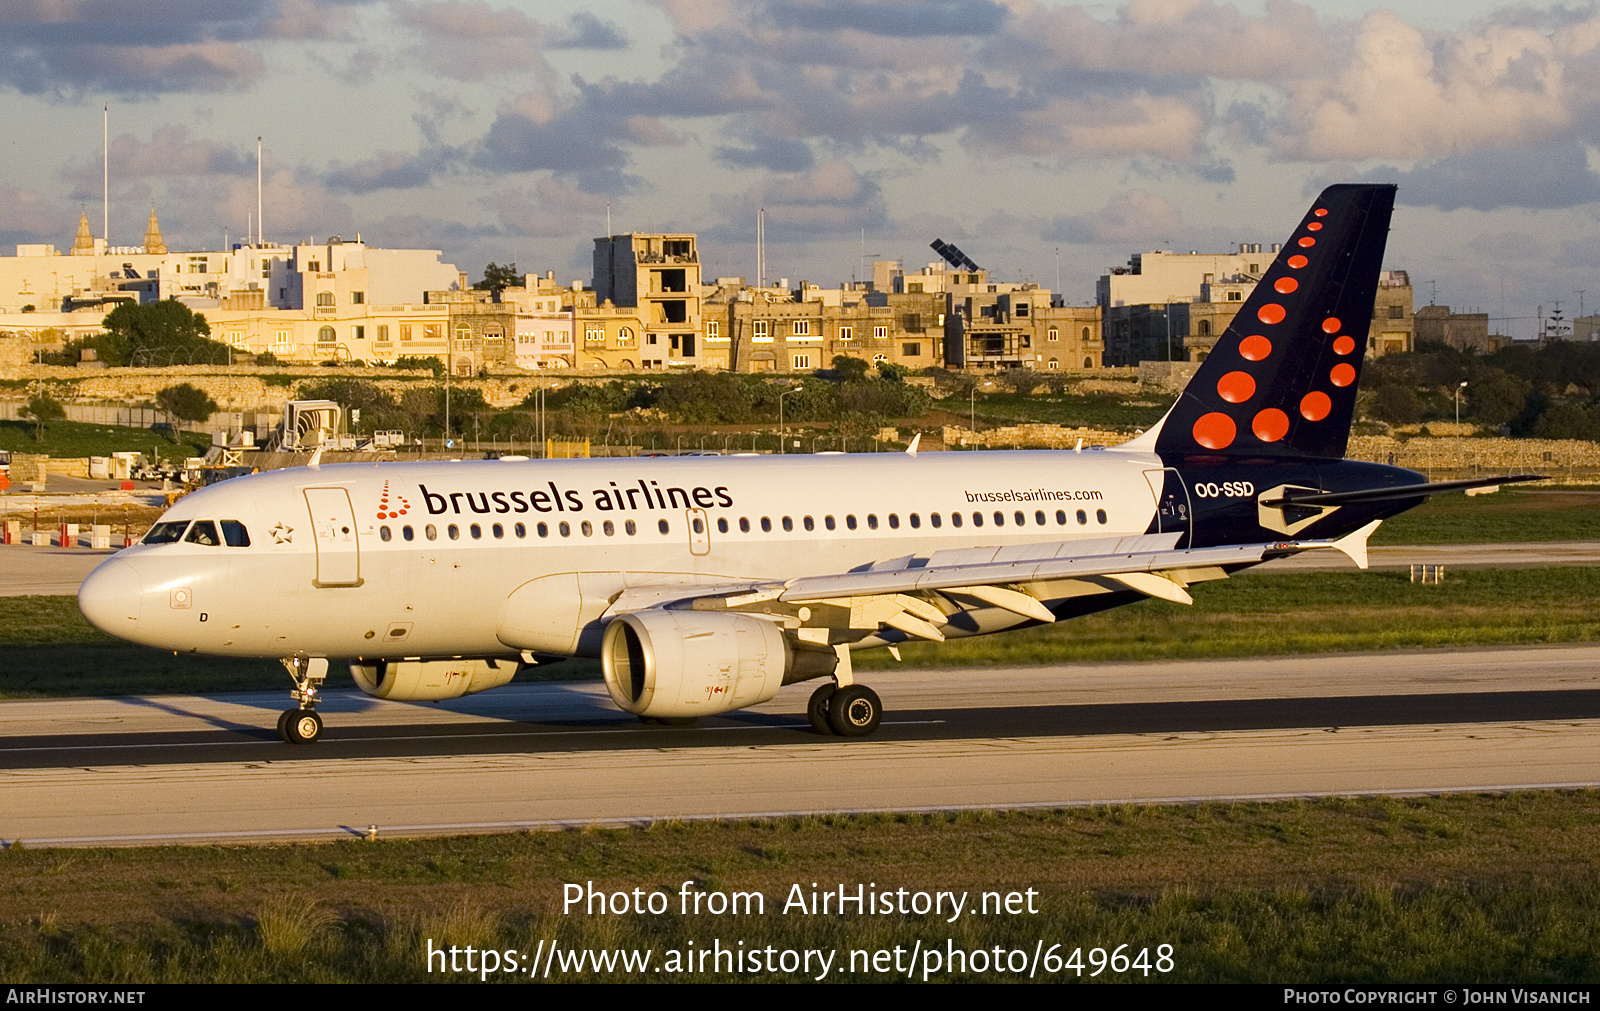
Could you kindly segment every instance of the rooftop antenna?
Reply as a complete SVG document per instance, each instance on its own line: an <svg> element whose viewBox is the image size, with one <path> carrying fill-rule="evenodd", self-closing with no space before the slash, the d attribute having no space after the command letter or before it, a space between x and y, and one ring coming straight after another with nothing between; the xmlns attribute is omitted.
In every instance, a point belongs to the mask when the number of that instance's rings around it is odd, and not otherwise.
<svg viewBox="0 0 1600 1011"><path fill-rule="evenodd" d="M109 122L108 103L104 103L103 108L103 224L102 235L109 253Z"/></svg>
<svg viewBox="0 0 1600 1011"><path fill-rule="evenodd" d="M1431 306L1436 304L1436 280L1429 280L1430 290L1430 300L1429 305Z"/></svg>
<svg viewBox="0 0 1600 1011"><path fill-rule="evenodd" d="M264 220L262 214L262 137L258 135L257 179L258 199L255 219L256 235L256 244L261 245L265 243L262 237Z"/></svg>
<svg viewBox="0 0 1600 1011"><path fill-rule="evenodd" d="M606 233L609 238L612 234L611 211L611 204L609 200L606 203Z"/></svg>
<svg viewBox="0 0 1600 1011"><path fill-rule="evenodd" d="M757 288L765 288L765 268L764 207L758 209L758 216L756 234L756 272Z"/></svg>

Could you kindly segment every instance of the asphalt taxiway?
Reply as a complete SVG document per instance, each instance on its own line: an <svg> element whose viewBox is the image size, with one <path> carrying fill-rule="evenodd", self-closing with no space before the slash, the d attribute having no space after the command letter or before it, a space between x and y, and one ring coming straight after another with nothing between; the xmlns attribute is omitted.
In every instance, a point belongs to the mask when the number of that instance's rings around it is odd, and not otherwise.
<svg viewBox="0 0 1600 1011"><path fill-rule="evenodd" d="M611 707L601 687L591 683L522 683L442 705L391 703L334 692L321 709L328 727L320 744L298 748L277 742L273 727L284 693L0 702L0 838L36 846L332 838L365 834L422 834L856 810L1047 806L1133 801L1481 790L1600 784L1600 644L1129 664L874 672L864 677L884 697L887 713L877 736L858 740L817 737L802 713L810 685L792 686L765 705L676 728L644 726Z"/></svg>

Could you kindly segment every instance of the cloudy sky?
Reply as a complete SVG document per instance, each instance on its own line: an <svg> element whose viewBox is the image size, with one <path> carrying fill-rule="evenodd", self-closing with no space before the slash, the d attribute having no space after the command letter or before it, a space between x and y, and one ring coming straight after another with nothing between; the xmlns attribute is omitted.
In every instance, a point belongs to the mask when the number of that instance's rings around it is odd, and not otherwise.
<svg viewBox="0 0 1600 1011"><path fill-rule="evenodd" d="M935 258L926 244L941 236L999 275L1056 285L1075 303L1092 299L1094 278L1138 249L1226 251L1237 241L1280 242L1318 188L1330 181L1389 180L1402 184L1387 265L1410 270L1423 304L1436 284L1437 302L1512 317L1511 332L1531 337L1535 305L1600 305L1600 10L1591 4L1502 6L1470 0L1395 3L1173 0L1081 4L1018 0L7 0L0 4L0 243L70 241L80 209L100 228L102 104L110 102L111 242L136 245L153 202L174 247L210 248L243 235L255 206L255 137L264 136L266 237L278 241L360 233L372 245L435 247L475 277L488 259L587 278L592 237L611 230L697 230L708 275L753 275L755 210L766 207L769 275L833 284L859 274L862 252L919 266Z"/></svg>

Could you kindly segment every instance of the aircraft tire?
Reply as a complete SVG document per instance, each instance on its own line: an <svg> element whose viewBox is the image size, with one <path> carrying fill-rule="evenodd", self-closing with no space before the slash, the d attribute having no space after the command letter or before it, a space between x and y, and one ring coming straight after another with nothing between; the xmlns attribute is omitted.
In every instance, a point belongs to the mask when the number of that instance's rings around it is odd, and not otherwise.
<svg viewBox="0 0 1600 1011"><path fill-rule="evenodd" d="M315 711L294 709L285 711L280 717L279 727L280 735L287 744L313 744L320 738L323 725L320 717Z"/></svg>
<svg viewBox="0 0 1600 1011"><path fill-rule="evenodd" d="M844 737L863 737L871 734L878 728L882 714L881 700L873 690L864 685L850 685L837 690L828 701L828 723L835 733Z"/></svg>
<svg viewBox="0 0 1600 1011"><path fill-rule="evenodd" d="M834 735L834 731L829 722L829 702L838 689L832 684L823 684L816 689L809 698L807 709L807 718L813 730L819 735L828 736Z"/></svg>

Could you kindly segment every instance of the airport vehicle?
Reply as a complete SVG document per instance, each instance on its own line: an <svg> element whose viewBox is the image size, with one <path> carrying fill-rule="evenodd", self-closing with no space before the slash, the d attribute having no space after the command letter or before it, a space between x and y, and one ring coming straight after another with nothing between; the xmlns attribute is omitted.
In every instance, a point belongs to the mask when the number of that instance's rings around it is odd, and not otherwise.
<svg viewBox="0 0 1600 1011"><path fill-rule="evenodd" d="M278 722L285 741L307 743L319 737L318 692L333 658L347 658L357 685L378 698L445 699L506 684L521 664L574 655L600 658L611 699L644 720L676 722L765 702L786 685L821 678L807 711L819 733L871 734L883 713L879 696L853 678L851 650L990 633L1087 614L1151 597L1191 603L1189 587L1298 550L1338 548L1364 567L1366 540L1381 520L1438 492L1493 486L1517 477L1427 484L1415 471L1343 459L1393 201L1393 186L1344 184L1323 191L1164 421L1126 445L1097 451L907 453L803 456L459 461L301 467L241 477L187 495L166 512L141 542L98 567L80 588L80 608L95 626L124 639L183 652L281 658L292 676L295 705Z"/></svg>

